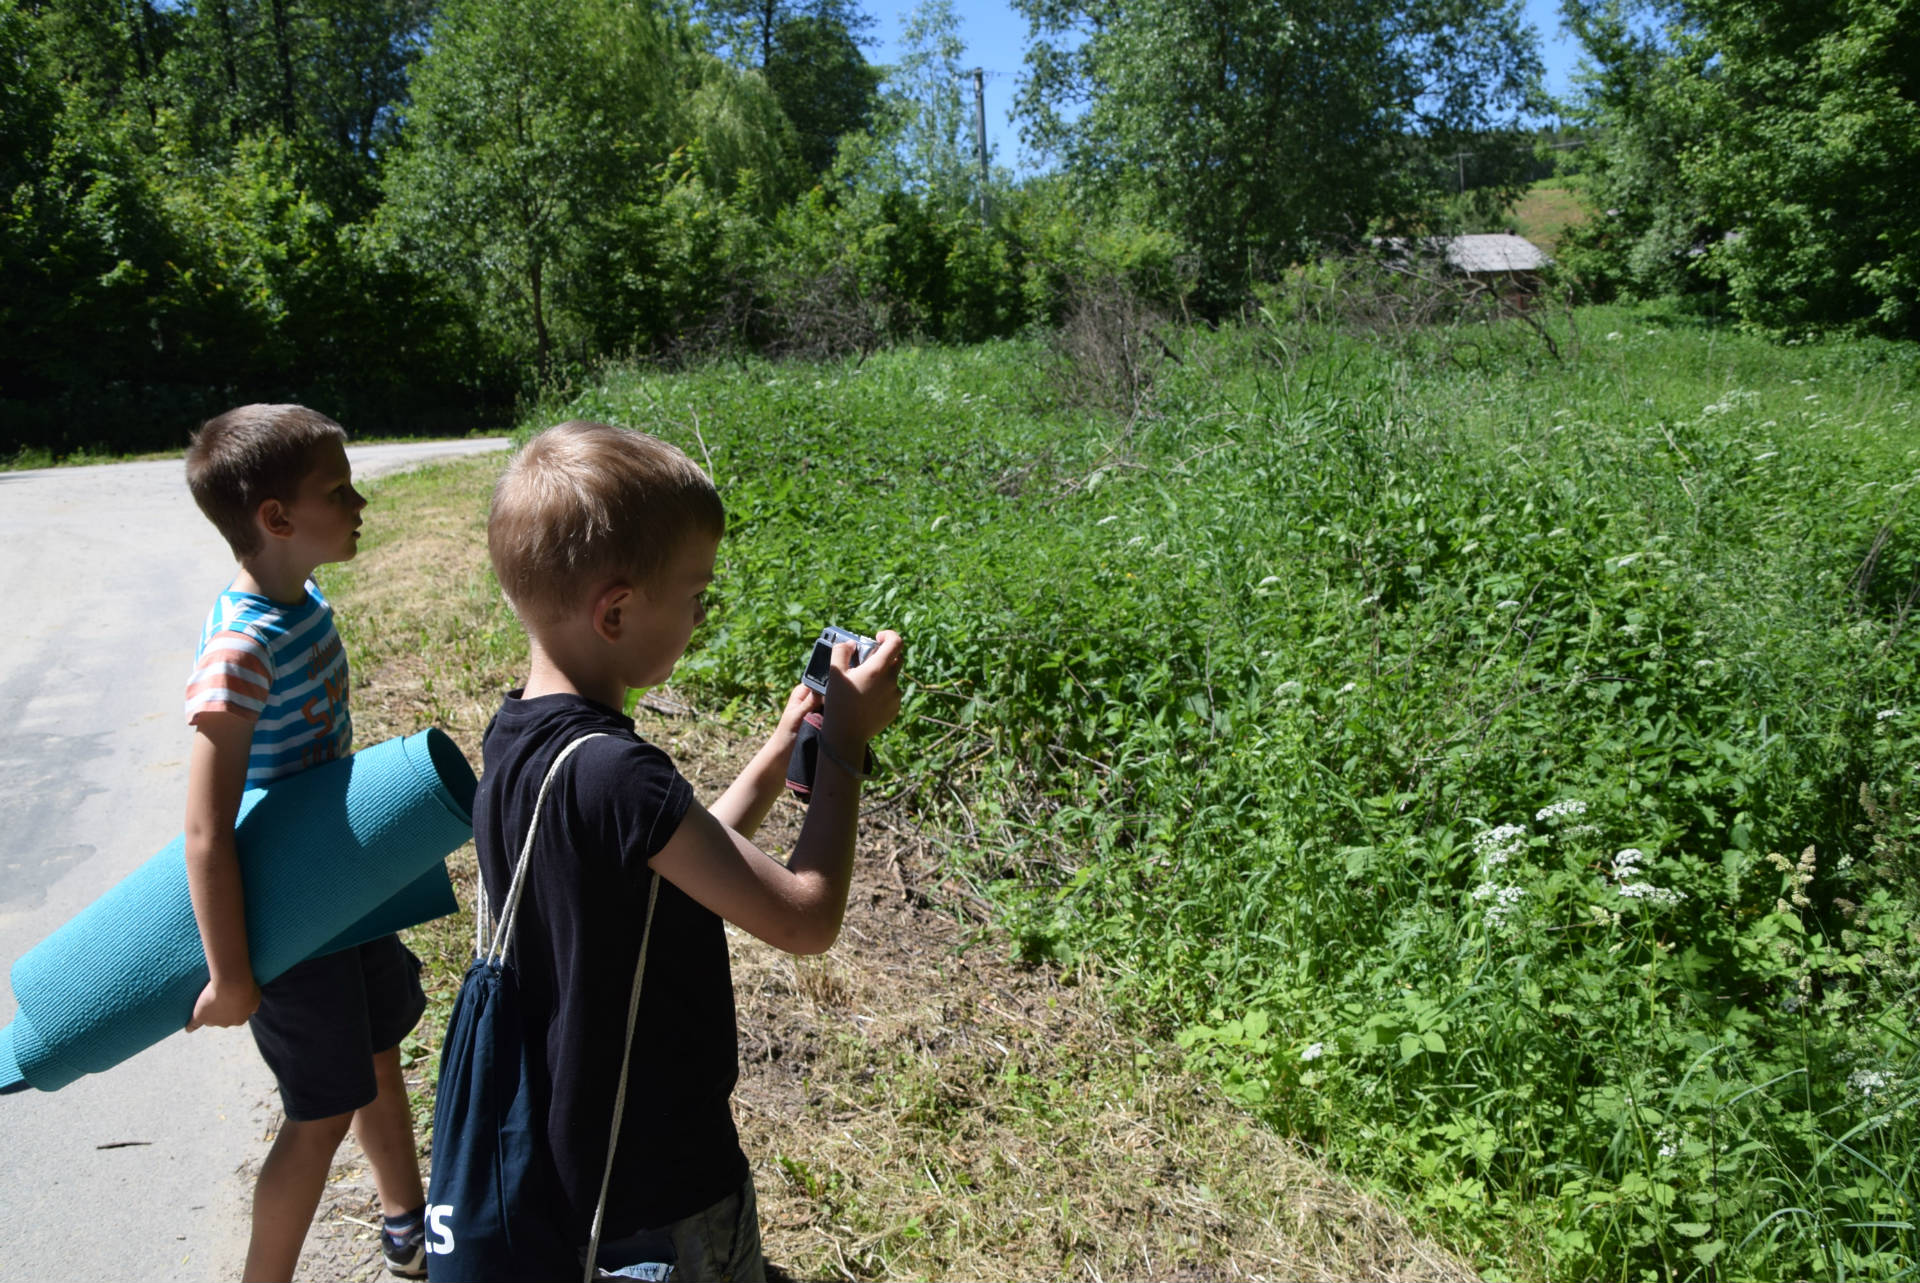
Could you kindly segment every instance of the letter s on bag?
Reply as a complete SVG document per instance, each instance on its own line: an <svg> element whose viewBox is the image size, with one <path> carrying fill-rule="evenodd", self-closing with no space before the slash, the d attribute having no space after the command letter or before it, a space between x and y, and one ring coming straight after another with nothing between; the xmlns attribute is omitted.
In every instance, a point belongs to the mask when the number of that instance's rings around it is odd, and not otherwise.
<svg viewBox="0 0 1920 1283"><path fill-rule="evenodd" d="M455 1250L455 1239L448 1221L453 1211L452 1205L429 1205L425 1212L428 1231L425 1247L429 1254L448 1254Z"/></svg>

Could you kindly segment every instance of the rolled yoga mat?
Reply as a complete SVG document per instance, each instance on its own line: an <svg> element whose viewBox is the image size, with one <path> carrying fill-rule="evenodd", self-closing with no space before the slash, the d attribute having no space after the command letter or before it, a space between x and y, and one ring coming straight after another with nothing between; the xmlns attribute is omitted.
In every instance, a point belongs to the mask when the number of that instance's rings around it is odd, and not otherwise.
<svg viewBox="0 0 1920 1283"><path fill-rule="evenodd" d="M260 982L274 979L296 963L455 911L455 902L443 859L471 837L471 807L477 783L470 765L445 733L431 729L366 749L244 794L236 827L252 967ZM184 1028L209 974L186 880L183 837L177 839L14 963L10 978L19 1010L0 1036L0 1094L32 1087L52 1091L87 1073L105 1070Z"/></svg>

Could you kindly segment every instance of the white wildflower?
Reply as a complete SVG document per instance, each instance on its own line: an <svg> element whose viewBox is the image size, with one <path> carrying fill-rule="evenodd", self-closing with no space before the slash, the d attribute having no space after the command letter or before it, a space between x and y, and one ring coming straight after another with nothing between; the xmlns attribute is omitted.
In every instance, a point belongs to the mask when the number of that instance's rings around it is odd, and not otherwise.
<svg viewBox="0 0 1920 1283"><path fill-rule="evenodd" d="M1649 882L1636 880L1645 876L1645 871L1641 866L1645 854L1640 849L1628 847L1619 851L1612 861L1612 874L1617 894L1624 898L1661 906L1675 904L1684 898L1684 893L1674 889L1659 887Z"/></svg>
<svg viewBox="0 0 1920 1283"><path fill-rule="evenodd" d="M1320 1058L1324 1053L1324 1044L1320 1042L1315 1042L1303 1049L1300 1058L1304 1061L1310 1061Z"/></svg>
<svg viewBox="0 0 1920 1283"><path fill-rule="evenodd" d="M1885 721L1899 717L1899 710L1895 708L1888 709L1880 710L1876 715L1876 721Z"/></svg>
<svg viewBox="0 0 1920 1283"><path fill-rule="evenodd" d="M1520 825L1503 825L1485 831L1474 838L1474 848L1479 857L1483 871L1506 863L1524 848L1526 829Z"/></svg>
<svg viewBox="0 0 1920 1283"><path fill-rule="evenodd" d="M1507 863L1525 848L1527 831L1523 825L1502 825L1482 832L1473 839L1474 849L1479 858L1482 882L1469 893L1475 903L1485 903L1484 920L1489 928L1501 928L1527 892L1520 886L1499 883L1491 880L1494 870Z"/></svg>
<svg viewBox="0 0 1920 1283"><path fill-rule="evenodd" d="M1848 1085L1851 1090L1864 1097L1869 1097L1887 1089L1892 1081L1892 1075L1885 1070L1855 1070L1849 1077Z"/></svg>
<svg viewBox="0 0 1920 1283"><path fill-rule="evenodd" d="M1556 820L1563 817L1585 814L1587 808L1585 802L1578 799L1565 799L1536 811L1535 821Z"/></svg>
<svg viewBox="0 0 1920 1283"><path fill-rule="evenodd" d="M1658 1150L1659 1156L1663 1158L1673 1158L1678 1152L1678 1146L1670 1142L1661 1145Z"/></svg>
<svg viewBox="0 0 1920 1283"><path fill-rule="evenodd" d="M1513 912L1526 893L1524 888L1514 885L1497 885L1490 883L1484 883L1472 893L1476 901L1492 900L1485 909L1484 920L1488 928L1498 928L1504 925L1508 916Z"/></svg>
<svg viewBox="0 0 1920 1283"><path fill-rule="evenodd" d="M1356 682L1349 681L1336 692L1336 695L1344 695L1351 692L1356 689Z"/></svg>

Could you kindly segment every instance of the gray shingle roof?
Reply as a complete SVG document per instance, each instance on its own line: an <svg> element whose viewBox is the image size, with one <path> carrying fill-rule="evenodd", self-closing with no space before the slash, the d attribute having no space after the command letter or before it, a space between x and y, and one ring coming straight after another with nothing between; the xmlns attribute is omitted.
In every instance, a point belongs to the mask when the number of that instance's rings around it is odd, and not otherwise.
<svg viewBox="0 0 1920 1283"><path fill-rule="evenodd" d="M1457 270L1470 273L1535 271L1546 267L1551 260L1540 249L1520 236L1508 233L1459 235L1445 240L1447 263Z"/></svg>

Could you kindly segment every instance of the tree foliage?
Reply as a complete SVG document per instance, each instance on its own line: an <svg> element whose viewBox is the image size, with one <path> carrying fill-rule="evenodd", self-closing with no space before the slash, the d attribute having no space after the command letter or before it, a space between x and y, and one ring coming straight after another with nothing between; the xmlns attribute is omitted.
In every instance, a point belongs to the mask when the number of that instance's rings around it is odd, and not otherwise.
<svg viewBox="0 0 1920 1283"><path fill-rule="evenodd" d="M1515 0L1489 5L1463 0L1285 0L1017 0L1036 32L1023 95L1031 142L1058 155L1083 185L1150 222L1178 230L1202 261L1202 280L1217 302L1268 268L1286 265L1332 237L1357 236L1378 223L1418 223L1437 205L1446 184L1429 161L1471 136L1512 121L1534 90L1540 64Z"/></svg>
<svg viewBox="0 0 1920 1283"><path fill-rule="evenodd" d="M471 348L471 329L424 278L379 253L364 218L378 196L371 180L393 126L387 94L400 88L417 30L411 5L374 0L312 0L196 6L0 0L7 77L0 205L0 406L6 443L63 449L93 443L140 449L182 440L195 422L239 399L313 398L359 426L376 427L462 406L498 391L495 366ZM237 55L231 78L222 69L219 50L230 35ZM290 113L281 95L290 66L294 96ZM360 85L350 113L345 86Z"/></svg>
<svg viewBox="0 0 1920 1283"><path fill-rule="evenodd" d="M1920 206L1920 8L1913 0L1858 0L1816 7L1775 0L1666 0L1654 5L1566 0L1565 12L1591 63L1577 107L1598 141L1590 149L1596 201L1608 216L1575 240L1574 261L1594 287L1644 296L1719 285L1738 317L1772 333L1849 324L1920 335L1920 241L1913 211Z"/></svg>
<svg viewBox="0 0 1920 1283"><path fill-rule="evenodd" d="M734 66L762 74L794 129L799 157L810 174L821 175L831 163L840 139L867 129L883 72L867 62L862 48L873 19L851 0L810 0L798 4L780 0L706 0L697 8L713 50Z"/></svg>
<svg viewBox="0 0 1920 1283"><path fill-rule="evenodd" d="M971 135L970 117L961 92L965 46L951 0L921 0L903 21L901 62L889 71L886 102L890 118L877 134L896 149L903 163L903 183L950 209L962 209L976 201L979 166Z"/></svg>
<svg viewBox="0 0 1920 1283"><path fill-rule="evenodd" d="M663 264L658 204L668 196L691 218L708 217L729 203L733 213L765 217L794 193L798 178L791 127L761 75L732 68L698 48L672 13L626 0L585 0L562 6L539 0L451 0L436 20L434 47L414 78L404 143L388 174L388 219L414 261L450 276L511 351L528 355L544 377L560 357L581 364L604 352L646 345L681 314L662 300L688 296L687 284L657 279Z"/></svg>
<svg viewBox="0 0 1920 1283"><path fill-rule="evenodd" d="M1700 28L1681 37L1685 113L1697 143L1684 154L1683 171L1715 224L1735 234L1708 246L1703 270L1724 281L1737 311L1765 328L1784 331L1836 322L1863 321L1896 332L1920 336L1920 81L1920 4L1906 0L1812 6L1720 0L1699 7Z"/></svg>
<svg viewBox="0 0 1920 1283"><path fill-rule="evenodd" d="M611 187L662 158L678 81L668 33L651 15L617 1L565 7L538 0L451 0L435 22L434 51L415 75L403 149L389 172L387 214L411 254L454 278L508 336L525 336L542 373L552 362L557 291L563 316L567 273L582 254L581 216L595 210Z"/></svg>
<svg viewBox="0 0 1920 1283"><path fill-rule="evenodd" d="M858 42L857 28L833 13L817 12L793 15L779 25L761 70L795 132L800 160L812 175L823 174L831 164L841 139L867 130L874 113L882 72L867 62Z"/></svg>
<svg viewBox="0 0 1920 1283"><path fill-rule="evenodd" d="M903 339L965 340L1061 323L1081 300L1118 290L1220 316L1292 262L1354 238L1497 227L1531 160L1515 113L1534 106L1538 63L1515 0L1020 0L1034 32L1020 103L1027 140L1059 166L1044 176L982 170L964 86L970 59L952 0L917 0L892 67L867 62L871 18L848 0L0 0L0 449L162 446L236 399L310 399L364 431L500 415L537 383L629 354L674 355L730 344L780 351L848 350ZM1561 262L1594 293L1717 290L1748 323L1777 334L1848 325L1911 335L1920 324L1918 0L1849 0L1810 8L1776 0L1562 0L1591 60L1578 107L1591 189L1606 215L1561 244Z"/></svg>

